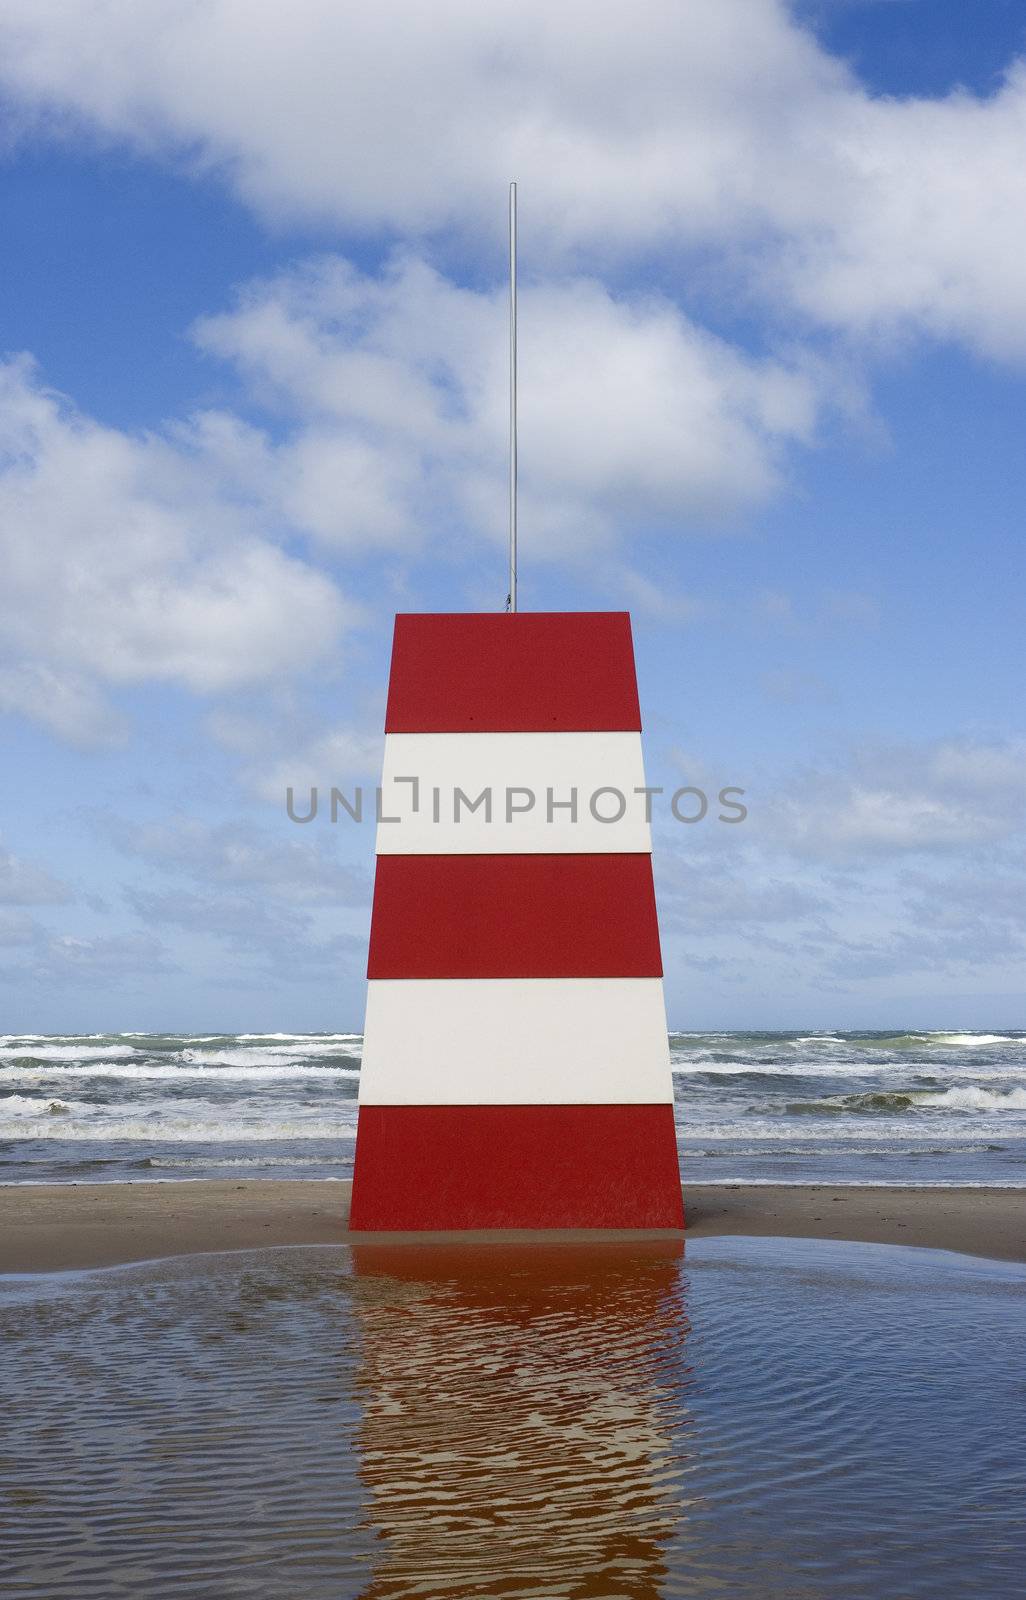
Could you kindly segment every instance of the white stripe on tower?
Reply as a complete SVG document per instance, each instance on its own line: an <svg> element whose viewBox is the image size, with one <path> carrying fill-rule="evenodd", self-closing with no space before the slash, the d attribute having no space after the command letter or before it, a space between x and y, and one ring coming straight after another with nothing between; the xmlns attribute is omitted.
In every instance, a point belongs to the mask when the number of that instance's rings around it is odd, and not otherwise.
<svg viewBox="0 0 1026 1600"><path fill-rule="evenodd" d="M377 854L524 853L648 853L651 849L640 733L612 732L538 732L386 734L381 806L382 820L377 833Z"/></svg>
<svg viewBox="0 0 1026 1600"><path fill-rule="evenodd" d="M562 979L380 980L370 983L360 1087L360 1104L608 1104L669 1103L672 1099L666 1022L661 979Z"/></svg>

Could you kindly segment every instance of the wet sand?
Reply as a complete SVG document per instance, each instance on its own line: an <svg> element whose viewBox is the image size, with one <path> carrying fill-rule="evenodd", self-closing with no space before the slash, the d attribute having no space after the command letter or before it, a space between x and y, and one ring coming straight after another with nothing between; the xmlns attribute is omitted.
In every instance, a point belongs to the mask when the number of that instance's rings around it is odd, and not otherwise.
<svg viewBox="0 0 1026 1600"><path fill-rule="evenodd" d="M285 1245L350 1243L370 1237L348 1231L348 1183L249 1180L116 1184L76 1184L0 1187L0 1271L31 1272L99 1267L194 1253ZM925 1246L1004 1260L1026 1261L1026 1190L962 1188L927 1189L828 1186L739 1186L688 1186L685 1191L688 1220L686 1238L730 1235L799 1237ZM476 1233L447 1237L480 1241L540 1237L527 1234ZM546 1233L548 1241L599 1240L603 1233ZM389 1240L427 1241L445 1235L388 1235Z"/></svg>

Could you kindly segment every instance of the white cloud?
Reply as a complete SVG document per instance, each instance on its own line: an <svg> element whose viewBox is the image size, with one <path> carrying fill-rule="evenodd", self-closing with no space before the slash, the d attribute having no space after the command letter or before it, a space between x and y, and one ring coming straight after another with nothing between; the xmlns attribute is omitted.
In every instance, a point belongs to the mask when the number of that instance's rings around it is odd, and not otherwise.
<svg viewBox="0 0 1026 1600"><path fill-rule="evenodd" d="M276 485L283 513L302 530L344 551L417 543L429 535L439 555L458 555L468 536L504 534L506 431L505 311L501 294L458 287L416 256L395 258L379 276L366 276L340 258L324 258L243 291L235 311L202 320L195 332L201 347L237 364L258 399L283 414L292 431L274 453L274 472L256 475ZM523 290L522 513L543 555L571 557L614 542L614 529L724 517L767 497L780 483L782 455L790 445L811 442L829 392L822 368L751 357L699 328L659 297L615 297L594 280L577 278Z"/></svg>
<svg viewBox="0 0 1026 1600"><path fill-rule="evenodd" d="M39 923L25 912L21 910L12 911L0 907L0 947L20 947L35 944L44 937L44 931Z"/></svg>
<svg viewBox="0 0 1026 1600"><path fill-rule="evenodd" d="M554 240L576 241L608 230L648 240L690 217L694 227L732 231L736 209L801 208L805 168L785 145L774 163L764 145L767 122L777 121L800 146L811 106L843 89L847 74L790 22L777 0L716 0L682 7L671 0L641 0L631 13L608 3L495 0L485 8L466 0L442 0L427 10L404 0L358 9L322 0L298 0L285 11L268 0L218 0L184 8L174 0L107 0L103 7L70 8L60 0L6 0L1 34L5 81L23 98L154 151L173 149L201 167L220 169L248 201L274 216L329 218L360 227L430 230L502 211L495 201L510 173L520 174L539 222ZM759 185L774 165L777 183Z"/></svg>
<svg viewBox="0 0 1026 1600"><path fill-rule="evenodd" d="M125 893L129 903L146 925L167 932L179 929L192 936L188 944L195 955L197 938L211 938L223 943L233 955L234 978L246 976L237 969L237 957L256 959L266 981L295 980L309 981L311 977L339 976L365 957L366 938L339 932L319 938L310 918L265 897L227 892L155 892L133 887Z"/></svg>
<svg viewBox="0 0 1026 1600"><path fill-rule="evenodd" d="M504 540L506 448L504 310L500 294L463 289L408 254L369 277L341 258L324 258L243 290L236 309L201 321L195 335L206 351L236 366L242 382L272 418L267 432L227 410L201 412L139 437L99 423L47 389L28 356L0 364L0 526L5 546L5 582L0 601L0 710L22 711L73 743L115 743L125 730L108 690L124 685L168 682L210 696L277 681L333 655L344 627L362 617L317 562L423 557L466 566L484 541ZM521 417L523 518L540 558L622 566L616 551L631 532L721 520L770 495L781 483L787 449L812 440L828 396L823 368L750 357L693 325L664 299L613 296L593 280L571 279L524 291L531 332L522 343L527 384ZM664 612L689 615L692 603L663 598ZM309 541L309 559L293 554L297 535Z"/></svg>
<svg viewBox="0 0 1026 1600"><path fill-rule="evenodd" d="M71 889L44 869L22 860L0 846L0 905L17 906L36 906L68 903L73 897Z"/></svg>
<svg viewBox="0 0 1026 1600"><path fill-rule="evenodd" d="M294 789L297 813L306 811L311 788L317 788L326 805L330 805L330 789L334 785L352 797L357 786L373 787L379 782L381 769L383 701L373 729L368 718L354 715L350 724L327 727L311 725L310 720L271 710L260 716L218 711L207 718L207 730L214 741L240 759L240 780L252 794L275 805L284 816L287 788Z"/></svg>
<svg viewBox="0 0 1026 1600"><path fill-rule="evenodd" d="M363 905L369 897L369 883L363 876L337 859L322 837L305 838L283 824L276 832L242 819L212 824L181 815L161 823L142 823L107 814L96 819L100 829L124 854L144 860L166 872L177 873L209 889L212 885L242 891L273 911L275 905Z"/></svg>
<svg viewBox="0 0 1026 1600"><path fill-rule="evenodd" d="M777 796L748 794L749 817L741 828L702 833L697 827L683 844L665 832L654 860L671 995L678 983L687 994L689 973L707 968L723 979L732 972L760 985L768 1002L777 994L831 994L839 1002L867 983L878 987L924 974L937 981L939 996L954 978L991 983L1011 995L1021 989L1023 951L1026 947L1026 859L1024 835L1026 788L1022 743L952 739L865 750L830 773L800 774L790 791Z"/></svg>
<svg viewBox="0 0 1026 1600"><path fill-rule="evenodd" d="M0 667L0 713L22 714L37 722L68 743L90 749L120 743L126 735L126 722L107 701L95 683L64 667L57 671L45 662L23 660Z"/></svg>
<svg viewBox="0 0 1026 1600"><path fill-rule="evenodd" d="M814 859L871 859L892 854L946 852L996 845L1017 838L1026 824L1026 745L1020 740L947 739L935 742L863 749L846 770L797 773L787 792L779 794L765 809L766 841L802 857Z"/></svg>
<svg viewBox="0 0 1026 1600"><path fill-rule="evenodd" d="M761 871L751 859L726 860L706 854L691 859L680 852L664 851L660 860L658 890L664 930L673 929L693 934L749 932L758 927L760 943L766 936L763 924L774 928L807 921L831 910L832 904L819 889L793 881L793 876L775 876L766 863Z"/></svg>
<svg viewBox="0 0 1026 1600"><path fill-rule="evenodd" d="M104 696L105 686L157 681L208 694L257 683L306 667L333 647L352 612L326 576L284 552L265 535L252 506L220 485L226 463L209 455L209 439L199 430L195 449L157 436L133 437L82 416L44 388L27 357L0 364L0 531L4 547L4 581L0 597L0 709L21 710L75 741L94 744L116 737L119 725Z"/></svg>
<svg viewBox="0 0 1026 1600"><path fill-rule="evenodd" d="M174 940L177 955L193 970L209 970L207 939L223 945L234 957L257 958L268 981L320 978L349 965L354 952L366 952L365 920L370 899L370 874L338 859L335 837L326 831L298 829L286 821L283 808L278 828L266 828L244 818L214 823L179 814L154 822L137 821L109 812L92 813L92 826L122 854L159 875L159 888L144 881L123 884L124 901L149 934ZM66 965L74 959L75 941L54 941L58 956ZM357 925L359 934L339 925Z"/></svg>
<svg viewBox="0 0 1026 1600"><path fill-rule="evenodd" d="M796 21L784 0L644 0L628 8L608 1L441 0L429 7L398 0L355 9L327 0L213 0L185 7L174 0L115 0L77 8L58 0L5 0L0 26L1 77L19 112L80 139L84 128L222 177L244 200L274 220L327 220L344 228L447 239L465 256L469 240L499 257L504 183L513 174L521 180L525 233L536 259L608 259L631 251L713 249L751 290L822 324L869 334L905 326L962 339L997 356L1026 357L1026 282L1017 266L1026 245L1026 65L1011 62L1006 80L986 98L959 91L938 99L874 97Z"/></svg>
<svg viewBox="0 0 1026 1600"><path fill-rule="evenodd" d="M73 988L80 985L111 984L125 981L133 988L131 980L146 978L179 970L161 941L147 932L120 935L86 937L59 935L40 941L29 964L9 968L0 975L0 979L22 988L48 986L57 983Z"/></svg>
<svg viewBox="0 0 1026 1600"><path fill-rule="evenodd" d="M1026 359L1026 285L1018 268L1026 242L1026 61L1017 61L996 94L981 100L959 89L941 101L882 100L850 95L837 105L831 132L841 189L835 203L791 239L779 255L776 283L792 302L816 320L864 334L889 328L920 327L937 336L961 338L998 359Z"/></svg>

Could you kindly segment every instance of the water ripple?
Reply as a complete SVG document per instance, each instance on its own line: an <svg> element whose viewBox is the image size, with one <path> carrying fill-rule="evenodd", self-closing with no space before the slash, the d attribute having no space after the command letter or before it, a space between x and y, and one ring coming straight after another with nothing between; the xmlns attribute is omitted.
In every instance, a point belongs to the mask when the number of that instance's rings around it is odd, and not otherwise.
<svg viewBox="0 0 1026 1600"><path fill-rule="evenodd" d="M1017 1595L1025 1541L1023 1270L920 1251L773 1240L713 1240L688 1244L576 1246L371 1246L251 1252L47 1279L7 1279L0 1294L6 1424L0 1449L0 1528L5 1600L295 1600L610 1597L717 1596L753 1600Z"/></svg>

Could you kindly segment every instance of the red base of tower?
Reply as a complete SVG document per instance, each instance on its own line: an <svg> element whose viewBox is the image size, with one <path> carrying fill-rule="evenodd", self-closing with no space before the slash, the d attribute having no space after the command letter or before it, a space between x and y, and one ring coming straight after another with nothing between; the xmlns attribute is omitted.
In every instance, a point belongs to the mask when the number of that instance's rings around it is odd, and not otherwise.
<svg viewBox="0 0 1026 1600"><path fill-rule="evenodd" d="M356 1231L438 1231L478 1229L683 1229L684 1215L672 1106L668 1104L588 1105L361 1106L349 1227Z"/></svg>

